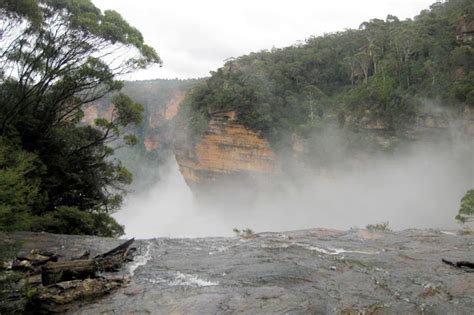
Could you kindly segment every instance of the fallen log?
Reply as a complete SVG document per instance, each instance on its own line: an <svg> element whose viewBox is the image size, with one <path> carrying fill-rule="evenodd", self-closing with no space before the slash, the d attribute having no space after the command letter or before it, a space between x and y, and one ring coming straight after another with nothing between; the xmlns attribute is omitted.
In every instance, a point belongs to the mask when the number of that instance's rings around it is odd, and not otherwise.
<svg viewBox="0 0 474 315"><path fill-rule="evenodd" d="M93 259L96 263L100 271L118 271L121 267L124 262L128 261L128 257L129 251L134 251L135 249L129 247L134 241L134 237L126 242L111 250L110 251L100 255L98 255Z"/></svg>
<svg viewBox="0 0 474 315"><path fill-rule="evenodd" d="M120 256L120 255L124 256L127 252L130 246L134 241L134 238L131 239L113 249L103 254L98 255L94 258L96 259L98 258L105 257Z"/></svg>
<svg viewBox="0 0 474 315"><path fill-rule="evenodd" d="M42 267L42 282L43 286L54 284L59 282L80 279L94 278L96 276L97 266L93 260L73 260L75 261L52 262L48 263Z"/></svg>
<svg viewBox="0 0 474 315"><path fill-rule="evenodd" d="M42 267L42 282L43 286L47 286L53 284L64 281L79 280L96 277L97 272L112 271L118 271L121 267L123 263L129 260L129 255L130 245L134 242L134 238L105 253L97 256L92 259L81 259L68 261L54 262L49 262Z"/></svg>

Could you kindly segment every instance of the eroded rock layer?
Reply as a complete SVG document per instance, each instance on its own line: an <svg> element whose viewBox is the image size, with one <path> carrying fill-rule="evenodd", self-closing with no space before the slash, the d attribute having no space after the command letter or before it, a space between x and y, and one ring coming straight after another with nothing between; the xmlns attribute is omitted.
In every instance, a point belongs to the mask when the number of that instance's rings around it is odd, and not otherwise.
<svg viewBox="0 0 474 315"><path fill-rule="evenodd" d="M237 121L235 111L226 111L213 114L203 138L195 145L187 145L179 142L175 144L175 155L182 175L194 193L199 192L214 193L231 182L235 184L234 188L253 188L257 185L261 188L278 175L290 169L294 171L305 173L311 165L305 165L305 160L321 158L314 150L324 152L327 148L320 147L315 141L315 137L303 138L293 135L289 158L283 159L273 151L268 142L257 133L245 127ZM428 141L432 140L453 142L458 141L472 143L474 128L474 117L472 107L466 107L460 115L454 115L444 112L419 112L414 121L404 132L397 135L382 120L370 119L370 113L360 118L347 116L345 124L358 126L359 130L363 131L376 150L382 150L390 148L400 142L402 138L409 142ZM360 147L358 152L354 152L349 158L348 165L359 165L364 163L373 151L369 151L364 147ZM339 137L347 131L345 127L335 127L340 129L334 134ZM324 141L320 141L320 145L324 146ZM328 171L323 169L318 172Z"/></svg>
<svg viewBox="0 0 474 315"><path fill-rule="evenodd" d="M244 178L253 182L279 172L279 167L274 153L267 142L256 133L246 128L235 120L235 111L215 113L210 122L207 130L202 140L193 147L176 146L176 160L186 181L191 188L203 187L218 181L222 182L232 178Z"/></svg>

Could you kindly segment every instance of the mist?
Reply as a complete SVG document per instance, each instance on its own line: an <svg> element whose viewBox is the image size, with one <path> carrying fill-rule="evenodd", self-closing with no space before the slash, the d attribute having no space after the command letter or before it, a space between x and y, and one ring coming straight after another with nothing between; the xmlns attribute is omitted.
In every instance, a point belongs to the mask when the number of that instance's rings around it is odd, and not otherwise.
<svg viewBox="0 0 474 315"><path fill-rule="evenodd" d="M277 188L261 189L257 183L251 189L256 197L250 202L241 195L242 183L236 182L220 187L219 199L212 190L205 198L196 198L186 184L172 155L164 165L160 166L161 180L147 191L138 191L128 196L122 210L115 214L115 218L126 227L126 236L143 238L162 237L184 237L231 236L233 228L250 228L256 232L293 230L319 227L337 229L363 228L368 224L388 222L393 230L421 228L455 229L459 227L454 218L458 211L460 200L467 190L474 187L474 147L471 138L466 141L453 143L416 142L392 154L366 156L354 166L320 171L302 170L298 175L279 177Z"/></svg>

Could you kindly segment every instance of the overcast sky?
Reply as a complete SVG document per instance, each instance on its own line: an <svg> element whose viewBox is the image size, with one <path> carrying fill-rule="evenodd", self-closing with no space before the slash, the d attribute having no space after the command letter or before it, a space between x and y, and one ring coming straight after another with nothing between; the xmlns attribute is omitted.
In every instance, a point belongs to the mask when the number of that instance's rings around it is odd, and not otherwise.
<svg viewBox="0 0 474 315"><path fill-rule="evenodd" d="M343 30L347 28L356 28L364 21L374 18L384 19L389 14L395 15L402 19L414 17L418 12L429 7L436 0L273 0L269 1L265 0L160 0L92 0L101 10L110 9L116 10L132 25L138 28L144 36L147 43L157 50L164 62L163 68L155 67L135 74L129 79L182 78L193 78L207 76L211 70L219 68L225 59L260 50L291 45L310 36Z"/></svg>

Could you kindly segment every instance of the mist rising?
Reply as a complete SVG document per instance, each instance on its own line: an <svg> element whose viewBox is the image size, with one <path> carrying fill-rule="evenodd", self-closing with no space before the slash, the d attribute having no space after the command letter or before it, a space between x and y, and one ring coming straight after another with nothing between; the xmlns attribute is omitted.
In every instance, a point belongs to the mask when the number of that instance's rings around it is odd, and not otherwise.
<svg viewBox="0 0 474 315"><path fill-rule="evenodd" d="M162 179L147 191L138 191L128 197L122 210L115 215L118 221L126 226L126 235L143 238L163 236L177 237L224 236L233 235L232 228L250 228L257 232L292 230L319 227L339 229L362 228L368 224L388 221L391 228L396 230L412 228L433 228L450 229L459 227L454 218L459 208L459 202L465 191L474 185L473 142L458 144L414 144L395 154L369 157L356 167L333 170L329 172L308 172L297 180L283 180L278 184L278 191L257 192L257 198L250 203L244 202L238 192L239 182L220 190L220 201L214 200L211 190L205 201L195 198L183 178L173 157L161 168Z"/></svg>

